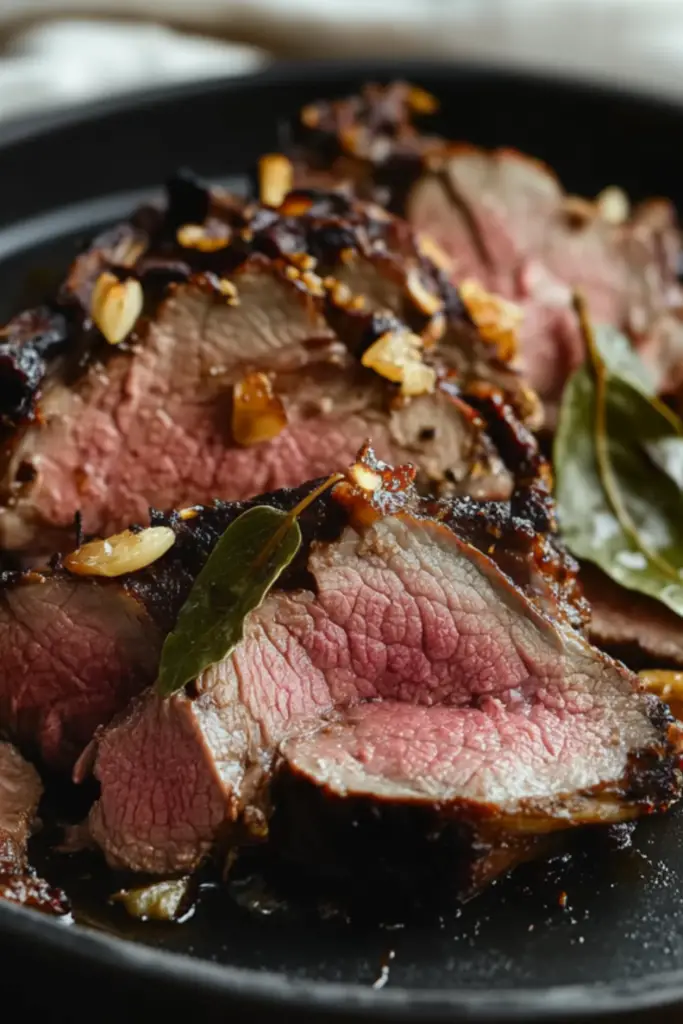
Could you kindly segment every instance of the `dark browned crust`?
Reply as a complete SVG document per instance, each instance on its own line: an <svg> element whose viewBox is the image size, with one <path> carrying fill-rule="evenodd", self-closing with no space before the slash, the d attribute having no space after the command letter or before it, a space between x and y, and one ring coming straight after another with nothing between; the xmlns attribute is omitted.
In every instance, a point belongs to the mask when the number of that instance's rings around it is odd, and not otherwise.
<svg viewBox="0 0 683 1024"><path fill-rule="evenodd" d="M39 876L28 863L25 855L16 848L17 844L0 830L0 899L54 916L65 917L70 915L70 905L67 897L63 891L51 885Z"/></svg>
<svg viewBox="0 0 683 1024"><path fill-rule="evenodd" d="M0 429L3 433L31 419L35 414L35 397L39 390L48 362L58 354L69 341L69 325L65 315L48 307L42 307L21 314L12 320L0 333Z"/></svg>
<svg viewBox="0 0 683 1024"><path fill-rule="evenodd" d="M133 350L138 339L144 341L145 325L167 293L180 283L193 282L224 303L218 282L266 259L328 323L356 360L385 331L395 329L425 330L432 319L415 303L408 286L409 272L417 272L425 289L438 298L447 325L444 338L424 355L443 378L455 378L460 389L479 377L488 366L523 420L530 413L528 398L515 368L499 360L495 347L481 338L449 278L422 251L409 224L343 193L308 189L291 192L278 210L212 192L185 172L168 181L166 208L143 207L128 222L106 232L76 261L52 308L27 312L9 324L0 343L0 383L4 383L0 420L10 429L38 417L41 384L57 360L67 382L76 381L90 362L105 362L117 353ZM108 346L90 319L89 300L94 282L105 269L124 279L136 276L145 292L145 310L133 335L120 346ZM361 259L398 287L403 297L401 309L387 316L353 306L331 288L319 295L298 269L306 256L314 260L318 278L332 278L348 260ZM201 223L209 236L225 236L230 242L212 253L181 245L175 234L185 223ZM398 393L397 386L386 381L387 401L392 402Z"/></svg>

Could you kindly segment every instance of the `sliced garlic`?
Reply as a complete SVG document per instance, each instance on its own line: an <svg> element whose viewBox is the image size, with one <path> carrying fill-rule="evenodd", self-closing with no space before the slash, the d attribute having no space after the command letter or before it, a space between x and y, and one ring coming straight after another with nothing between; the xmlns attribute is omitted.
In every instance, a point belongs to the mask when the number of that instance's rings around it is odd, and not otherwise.
<svg viewBox="0 0 683 1024"><path fill-rule="evenodd" d="M230 242L230 233L218 235L211 235L202 224L186 224L177 229L176 237L179 244L184 248L191 248L206 253L219 251L227 247Z"/></svg>
<svg viewBox="0 0 683 1024"><path fill-rule="evenodd" d="M264 205L272 207L279 207L288 193L292 190L294 175L293 165L289 159L282 154L267 154L260 158L258 167L259 179L259 192L261 201Z"/></svg>
<svg viewBox="0 0 683 1024"><path fill-rule="evenodd" d="M232 429L234 440L240 445L246 447L269 441L280 434L287 425L286 412L280 398L273 393L271 381L265 373L255 372L248 375L234 386L233 400Z"/></svg>
<svg viewBox="0 0 683 1024"><path fill-rule="evenodd" d="M366 350L361 359L362 365L373 370L390 381L401 384L401 392L406 395L417 395L433 391L436 383L436 374L433 368L426 366L422 361L422 338L407 330L386 331Z"/></svg>
<svg viewBox="0 0 683 1024"><path fill-rule="evenodd" d="M91 314L94 322L105 338L111 344L118 344L126 338L133 328L143 308L144 298L142 287L139 281L133 278L121 281L113 274L107 271L101 274L94 285L91 297Z"/></svg>
<svg viewBox="0 0 683 1024"><path fill-rule="evenodd" d="M418 247L422 255L426 257L440 269L449 274L453 273L454 265L452 260L445 251L430 235L421 233L418 236Z"/></svg>
<svg viewBox="0 0 683 1024"><path fill-rule="evenodd" d="M415 113L422 114L431 114L436 112L439 107L439 102L433 95L422 88L414 86L410 86L408 93L408 102L410 107Z"/></svg>
<svg viewBox="0 0 683 1024"><path fill-rule="evenodd" d="M230 306L238 306L240 302L239 294L237 288L233 282L225 278L221 278L218 282L218 289L225 298Z"/></svg>
<svg viewBox="0 0 683 1024"><path fill-rule="evenodd" d="M367 493L374 493L382 487L382 478L380 474L373 471L362 463L356 463L348 470L348 476L355 486Z"/></svg>
<svg viewBox="0 0 683 1024"><path fill-rule="evenodd" d="M616 186L609 186L602 191L595 200L600 215L604 221L616 226L623 224L628 220L630 213L630 204L626 193L620 188Z"/></svg>
<svg viewBox="0 0 683 1024"><path fill-rule="evenodd" d="M134 572L145 568L163 556L175 544L175 533L168 527L160 526L147 528L137 532L127 530L103 540L96 540L86 543L63 559L64 566L68 571L77 575L115 577Z"/></svg>
<svg viewBox="0 0 683 1024"><path fill-rule="evenodd" d="M460 283L459 293L471 317L483 338L496 347L498 356L503 362L509 362L518 351L518 336L523 317L523 310L516 304L504 299L500 296L486 291L478 282L472 279L466 279Z"/></svg>
<svg viewBox="0 0 683 1024"><path fill-rule="evenodd" d="M406 280L406 285L409 296L420 311L426 316L432 316L443 309L443 301L440 296L428 290L423 281L418 271L413 268L408 273Z"/></svg>

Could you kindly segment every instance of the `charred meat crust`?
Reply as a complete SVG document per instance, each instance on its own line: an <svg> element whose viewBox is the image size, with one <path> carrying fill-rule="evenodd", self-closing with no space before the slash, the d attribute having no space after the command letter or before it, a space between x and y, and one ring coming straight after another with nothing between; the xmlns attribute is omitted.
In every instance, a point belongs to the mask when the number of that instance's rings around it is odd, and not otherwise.
<svg viewBox="0 0 683 1024"><path fill-rule="evenodd" d="M7 743L0 741L0 899L62 917L69 912L69 905L65 895L39 877L28 863L27 844L42 789L38 776L34 768L22 759L16 750Z"/></svg>
<svg viewBox="0 0 683 1024"><path fill-rule="evenodd" d="M281 273L326 320L357 359L384 332L405 324L420 333L431 320L410 294L409 273L417 274L422 285L439 302L439 316L446 316L445 359L438 344L429 357L436 367L457 372L459 384L480 373L487 363L509 389L508 400L519 403L518 414L529 415L528 401L514 367L499 361L494 348L482 339L447 275L422 251L410 226L379 208L342 194L304 188L288 194L279 210L239 202L203 186L185 171L167 183L168 205L162 210L145 206L130 221L106 232L76 262L52 310L37 309L12 320L3 333L8 340L0 343L0 370L8 379L5 404L0 411L7 426L22 424L36 415L41 382L56 356L67 354L72 380L93 360L104 362L113 355L90 320L89 299L95 280L106 269L122 279L139 278L146 292L145 317L153 316L156 305L179 283L192 281L223 302L218 282L264 259L272 261ZM302 269L309 261L319 278L331 277L359 256L371 263L380 275L404 294L399 316L363 309L333 287L322 293ZM180 244L175 235L190 213L210 238L222 239L226 243L212 252Z"/></svg>

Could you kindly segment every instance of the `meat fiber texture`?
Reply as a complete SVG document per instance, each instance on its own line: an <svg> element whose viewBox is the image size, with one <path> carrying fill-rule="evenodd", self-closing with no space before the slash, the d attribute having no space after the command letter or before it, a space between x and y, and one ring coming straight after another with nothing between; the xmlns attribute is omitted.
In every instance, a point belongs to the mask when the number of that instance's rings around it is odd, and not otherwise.
<svg viewBox="0 0 683 1024"><path fill-rule="evenodd" d="M680 384L683 364L682 295L677 276L681 244L674 206L664 199L652 199L630 210L627 198L612 189L596 202L567 194L553 171L539 161L509 149L487 151L465 143L450 143L439 137L420 134L415 121L436 109L437 101L403 82L384 87L367 86L361 94L337 102L316 104L302 111L300 176L349 180L360 194L378 194L422 232L436 240L451 259L451 275L457 284L470 278L521 306L524 316L520 334L521 356L526 375L545 403L547 421L552 427L557 402L567 377L584 359L584 345L571 305L573 290L581 289L593 319L625 331L635 343L662 391L675 391Z"/></svg>
<svg viewBox="0 0 683 1024"><path fill-rule="evenodd" d="M57 555L48 568L7 572L0 580L0 727L53 768L69 769L93 737L93 733L153 681L164 636L170 630L195 577L221 533L249 503L216 503L208 507L194 506L191 516L154 514L154 524L172 526L177 540L170 552L146 572L130 573L119 580L77 577L63 569ZM527 525L499 549L506 572L533 572L554 610L568 608L579 628L588 614L576 585L575 564L553 548L554 518L546 484L547 472L534 439L494 390L488 398L479 393L477 415L484 433L495 440L507 478L518 480L517 490L509 502L477 502L460 499L472 522L481 523L476 543L485 548L490 546L489 528L501 532L514 514ZM289 510L308 493L309 487L267 494L258 500ZM326 523L315 520L308 530L312 540L328 537ZM325 510L327 504L318 501L315 508Z"/></svg>
<svg viewBox="0 0 683 1024"><path fill-rule="evenodd" d="M337 539L307 545L306 585L282 585L246 618L244 638L231 655L205 671L188 692L165 699L149 691L97 738L94 759L102 796L90 815L91 832L112 865L162 874L195 869L220 841L223 847L264 839L271 813L288 807L282 786L295 785L319 796L315 829L324 833L328 813L336 828L344 807L349 829L360 805L401 815L406 827L423 828L426 812L435 846L458 831L452 866L462 890L485 881L526 851L532 838L586 823L623 821L668 805L680 797L679 736L663 704L639 691L637 678L591 646L549 598L532 570L517 586L490 555L473 546L464 509L431 506L431 516L408 487L402 495L385 475L386 492L361 492L352 473L329 499L345 512ZM394 831L388 829L380 860L391 863ZM495 858L491 851L502 843L509 855Z"/></svg>
<svg viewBox="0 0 683 1024"><path fill-rule="evenodd" d="M351 462L359 446L370 438L380 454L397 462L409 458L419 466L424 486L490 498L507 497L511 481L467 398L467 388L483 380L501 387L523 419L534 415L534 399L514 368L479 334L443 274L420 249L410 227L380 210L334 194L290 195L277 212L254 204L247 207L181 178L170 185L166 211L142 210L131 223L109 232L76 262L54 309L26 314L9 325L0 348L0 379L4 380L5 461L0 492L0 541L5 551L41 553L72 548L77 513L86 533L109 534L132 521L147 522L149 506L165 510L218 498L238 499L301 482ZM435 372L434 385L413 396L401 395L399 385L360 363L365 350L383 334L418 334L424 360ZM145 307L124 343L108 345L91 319L94 283L111 270L125 283L142 283ZM235 433L235 391L256 373L265 375L279 423L262 435L255 415L253 438ZM183 236L184 220L194 221L195 240Z"/></svg>

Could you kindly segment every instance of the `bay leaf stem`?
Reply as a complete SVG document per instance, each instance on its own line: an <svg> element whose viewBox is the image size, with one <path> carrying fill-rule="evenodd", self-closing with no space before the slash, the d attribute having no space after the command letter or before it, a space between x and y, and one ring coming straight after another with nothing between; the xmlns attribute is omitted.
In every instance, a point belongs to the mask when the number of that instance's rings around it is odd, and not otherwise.
<svg viewBox="0 0 683 1024"><path fill-rule="evenodd" d="M657 552L651 549L643 539L623 500L617 479L613 469L609 452L609 440L607 420L607 404L606 395L608 380L608 373L597 344L586 301L581 292L577 291L573 293L573 306L578 318L582 335L595 380L595 413L594 434L595 450L599 475L605 494L615 516L624 531L631 539L639 550L666 575L680 583L679 571Z"/></svg>

